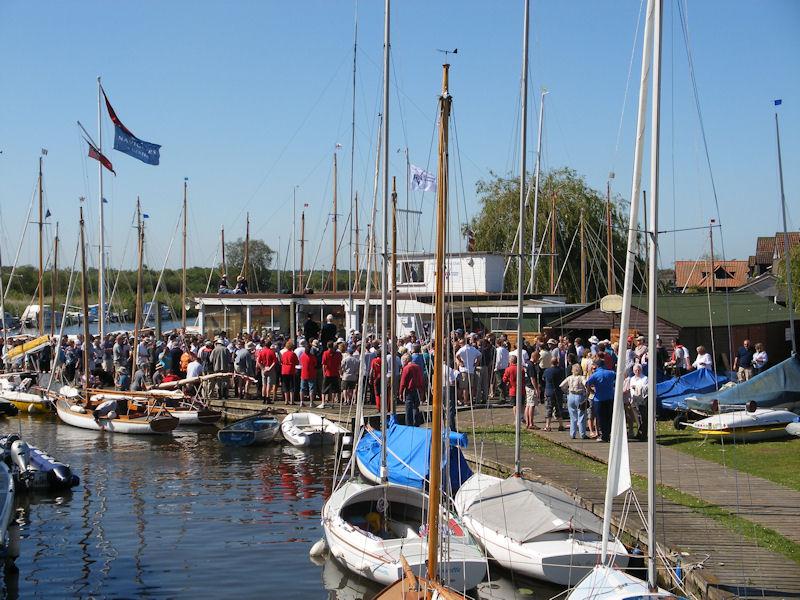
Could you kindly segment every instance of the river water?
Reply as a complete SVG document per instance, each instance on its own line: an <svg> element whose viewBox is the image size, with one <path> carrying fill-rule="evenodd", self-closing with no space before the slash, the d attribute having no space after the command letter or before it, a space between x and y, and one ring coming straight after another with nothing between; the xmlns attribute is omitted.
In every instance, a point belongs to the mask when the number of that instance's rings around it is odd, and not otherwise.
<svg viewBox="0 0 800 600"><path fill-rule="evenodd" d="M82 482L69 494L18 498L17 532L13 533L19 546L18 573L6 572L2 577L4 598L218 598L222 597L350 600L370 598L379 588L365 580L350 576L332 560L318 566L308 559L309 547L323 535L318 515L333 483L334 457L330 449L302 451L291 446L275 444L256 448L226 448L217 442L215 427L175 432L173 436L132 436L107 434L70 427L51 417L23 416L0 424L0 430L22 434L23 439L51 453L57 460L69 463ZM492 573L493 583L481 586L481 598L551 598L559 589L516 579L507 573Z"/></svg>

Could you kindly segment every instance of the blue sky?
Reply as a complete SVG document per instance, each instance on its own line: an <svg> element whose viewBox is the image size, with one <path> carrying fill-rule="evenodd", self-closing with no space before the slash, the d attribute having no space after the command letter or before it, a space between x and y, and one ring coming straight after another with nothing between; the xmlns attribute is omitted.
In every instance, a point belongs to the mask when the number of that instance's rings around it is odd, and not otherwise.
<svg viewBox="0 0 800 600"><path fill-rule="evenodd" d="M3 263L13 261L35 183L39 148L46 148L46 204L61 225L64 255L74 253L79 196L86 197L91 240L96 244L97 163L88 159L75 122L80 119L94 137L97 129L96 77L100 75L122 121L140 138L162 144L162 164L153 168L110 149L111 124L104 114L104 150L114 164L118 177L106 176L107 220L113 266L133 264L132 214L138 194L148 215L148 263L161 266L177 222L184 176L190 183L190 263L208 265L214 260L221 224L229 240L244 233L244 212L251 213L253 235L286 253L292 225L292 192L307 208L307 264L330 265L331 161L339 142L340 235L346 222L349 190L351 89L354 1L218 2L176 0L168 2L5 2L0 5L0 82L3 108L0 119L0 201ZM683 4L710 157L720 206L726 256L742 258L753 252L756 236L774 233L780 226L772 99L780 96L785 178L791 225L800 228L800 173L800 3L793 0L709 1ZM451 200L454 221L476 213L475 182L493 173L516 173L522 21L522 1L394 1L392 18L391 175L397 175L403 203L405 164L401 149L408 146L412 163L435 169L434 122L443 56L436 48L459 48L450 60L456 134L453 152L457 193ZM542 157L544 168L571 166L602 190L610 170L615 171L614 192L628 197L641 45L637 41L624 114L623 105L641 2L576 2L532 1L529 167L533 168L539 89L548 88ZM665 3L662 134L662 229L698 227L717 217L676 1ZM359 38L354 186L362 199L361 226L365 224L372 195L377 115L380 111L383 2L362 0L358 6ZM705 232L663 236L662 263L704 253ZM425 211L421 227L412 226L420 245L430 248L431 194L410 200ZM31 228L21 248L21 262L34 262L37 241ZM167 263L176 267L181 259L176 244ZM338 262L347 265L347 249L343 249Z"/></svg>

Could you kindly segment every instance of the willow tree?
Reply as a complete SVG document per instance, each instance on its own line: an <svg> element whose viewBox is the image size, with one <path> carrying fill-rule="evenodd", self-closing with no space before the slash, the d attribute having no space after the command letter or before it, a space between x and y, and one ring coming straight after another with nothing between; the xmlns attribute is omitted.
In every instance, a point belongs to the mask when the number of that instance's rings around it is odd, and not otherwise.
<svg viewBox="0 0 800 600"><path fill-rule="evenodd" d="M590 302L607 294L606 194L587 186L584 178L571 169L564 168L541 174L540 181L537 232L537 258L533 289L534 293L549 293L551 289L551 256L555 257L553 273L556 294L566 296L571 302L580 300L581 272L580 224L583 217L586 264L587 297ZM476 251L497 252L512 256L517 250L515 238L519 222L519 179L496 176L490 179L478 182L477 189L481 210L465 228L473 231ZM614 273L616 293L621 293L627 237L629 203L618 196L613 196L611 204L611 221ZM529 177L524 230L525 250L524 281L529 282L531 267L531 236L533 225L533 178ZM516 291L517 261L512 257L508 262L505 283L505 292ZM643 262L640 257L637 261L636 288L641 289ZM555 222L555 253L551 249L553 222ZM644 254L644 237L639 235L640 254ZM555 219L552 211L555 204Z"/></svg>

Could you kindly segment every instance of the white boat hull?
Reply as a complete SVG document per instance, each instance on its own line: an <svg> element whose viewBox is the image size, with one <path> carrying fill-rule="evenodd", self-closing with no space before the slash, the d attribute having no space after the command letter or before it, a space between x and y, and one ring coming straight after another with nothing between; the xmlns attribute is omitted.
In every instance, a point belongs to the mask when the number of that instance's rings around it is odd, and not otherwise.
<svg viewBox="0 0 800 600"><path fill-rule="evenodd" d="M14 513L15 490L14 479L9 468L5 462L0 461L0 545L5 546L7 542L8 533L8 528L12 520Z"/></svg>
<svg viewBox="0 0 800 600"><path fill-rule="evenodd" d="M45 413L50 411L51 404L49 400L43 398L37 394L26 392L8 390L0 391L0 399L5 400L12 403L21 411L29 413Z"/></svg>
<svg viewBox="0 0 800 600"><path fill-rule="evenodd" d="M497 477L479 473L472 476L462 485L455 497L454 504L466 527L484 549L487 555L505 568L517 573L563 586L574 585L591 572L601 559L601 537L599 533L559 531L546 534L525 543L520 543L505 533L485 526L478 520L462 513L483 489L502 481ZM612 540L609 551L616 556L615 565L622 568L627 567L628 559L627 550L619 540ZM586 510L576 505L575 511Z"/></svg>
<svg viewBox="0 0 800 600"><path fill-rule="evenodd" d="M344 513L354 510L358 511L375 505L374 501L386 494L391 506L395 503L416 507L422 515L423 506L427 506L427 496L420 491L395 486L377 487L351 480L336 490L323 507L322 518L326 539L331 555L352 572L384 585L389 585L404 577L401 554L407 561L414 573L420 576L427 576L427 536L420 536L418 527L406 522L389 520L389 535L398 537L380 537L367 532ZM486 560L475 543L466 531L462 529L449 513L443 512L445 526L450 534L440 543L449 550L447 556L441 560L441 583L456 589L472 589L483 580L487 572Z"/></svg>
<svg viewBox="0 0 800 600"><path fill-rule="evenodd" d="M110 419L103 417L97 419L90 413L83 414L73 411L65 400L59 398L56 402L57 414L62 421L69 425L90 430L129 434L146 435L160 435L169 434L178 424L177 419L170 417L171 421L165 420L156 424L151 420L142 420Z"/></svg>
<svg viewBox="0 0 800 600"><path fill-rule="evenodd" d="M697 430L699 434L715 439L734 439L738 441L758 441L783 437L787 435L786 428L788 424L800 422L800 417L794 413L786 410L762 409L757 409L753 411L740 410L721 413L687 424Z"/></svg>
<svg viewBox="0 0 800 600"><path fill-rule="evenodd" d="M281 430L285 439L295 447L310 447L333 443L337 435L346 435L346 429L315 413L299 412L286 415L281 424Z"/></svg>
<svg viewBox="0 0 800 600"><path fill-rule="evenodd" d="M651 600L661 599L666 600L678 600L676 596L660 588L655 592L650 592L647 583L622 571L603 565L597 565L569 594L566 600L628 600L632 599Z"/></svg>

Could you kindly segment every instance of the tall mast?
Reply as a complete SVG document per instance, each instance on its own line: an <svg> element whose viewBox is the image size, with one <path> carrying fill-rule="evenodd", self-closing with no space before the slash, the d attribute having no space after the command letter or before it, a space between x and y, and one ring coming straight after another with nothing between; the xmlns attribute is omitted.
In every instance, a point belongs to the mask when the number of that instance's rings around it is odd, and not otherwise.
<svg viewBox="0 0 800 600"><path fill-rule="evenodd" d="M43 301L44 297L43 286L43 178L42 171L43 157L39 156L38 186L38 211L39 215L38 224L38 286L39 314L38 322L39 336L44 335L44 308Z"/></svg>
<svg viewBox="0 0 800 600"><path fill-rule="evenodd" d="M545 100L547 90L543 89L541 92L539 118L539 125L537 137L537 155L535 169L533 219L533 227L531 243L531 272L527 290L531 293L535 292L535 271L534 266L536 262L535 256L536 252L537 231L538 219L538 209L542 138ZM524 51L523 61L525 70L523 77L525 88L524 92L525 96L524 101L525 119L527 122L527 85L528 25L529 17L525 16L525 30L523 43ZM520 163L525 164L526 157L522 155ZM525 14L528 15L529 9L526 1ZM525 221L521 220L521 228ZM524 145L527 146L526 140Z"/></svg>
<svg viewBox="0 0 800 600"><path fill-rule="evenodd" d="M615 280L614 276L613 253L612 220L612 212L610 186L610 177L607 183L606 214L606 230L607 262L607 294L614 294L616 291Z"/></svg>
<svg viewBox="0 0 800 600"><path fill-rule="evenodd" d="M304 288L303 282L304 272L304 231L305 215L303 209L301 213L300 238L300 253L299 276L299 290L301 294Z"/></svg>
<svg viewBox="0 0 800 600"><path fill-rule="evenodd" d="M627 457L627 440L622 401L622 393L623 377L618 373L616 381L612 425L611 444L609 450L609 470L605 495L601 553L603 564L608 560L608 546L614 497L626 489L630 487L630 475ZM654 5L658 0L649 0L645 24L637 119L637 131L635 143L631 198L637 199L640 194L647 103L647 83L650 71L653 40L653 19ZM622 329L627 329L630 318L630 301L632 293L633 255L630 245L631 237L635 240L636 220L638 202L631 203L631 218L628 236L629 245L626 260L625 284L621 325L621 341L627 340L627 332L623 334ZM650 339L654 339L655 326L650 323ZM651 355L654 365L655 350L651 347ZM619 361L618 366L624 366L624 361ZM649 508L655 507L654 502ZM653 417L653 412L648 416Z"/></svg>
<svg viewBox="0 0 800 600"><path fill-rule="evenodd" d="M52 302L51 307L51 320L50 335L51 337L55 335L55 316L57 296L58 270L59 229L59 223L56 222L54 242L54 254L52 270L51 291L51 298Z"/></svg>
<svg viewBox="0 0 800 600"><path fill-rule="evenodd" d="M360 245L359 215L358 202L358 193L355 191L354 200L354 224L355 246L355 279L354 283L355 291L358 292L360 288L359 281L360 283L360 263L359 259Z"/></svg>
<svg viewBox="0 0 800 600"><path fill-rule="evenodd" d="M246 215L246 232L243 256L243 262L241 272L240 274L246 279L248 278L249 256L250 228L249 211ZM302 271L302 265L301 268Z"/></svg>
<svg viewBox="0 0 800 600"><path fill-rule="evenodd" d="M380 333L383 344L383 365L380 384L381 410L381 431L386 432L387 419L386 402L388 397L387 392L387 369L390 363L394 361L393 340L387 340L388 329L387 324L388 248L388 239L389 183L388 179L390 115L389 111L390 87L390 0L385 0L383 80L383 127L382 160L383 164L382 177L382 238L382 256L381 301L381 316ZM381 444L381 457L380 480L383 485L387 482L387 451L386 444ZM391 367L394 372L393 363Z"/></svg>
<svg viewBox="0 0 800 600"><path fill-rule="evenodd" d="M663 4L662 0L650 0L655 3L653 21L653 61L651 127L650 170L650 232L648 294L648 355L653 358L653 365L656 353L657 300L658 218L660 140L661 53L662 47L662 18ZM657 589L655 512L656 500L656 430L655 425L656 405L656 385L648 385L648 511L647 515L648 545L648 558L647 565L649 586L652 592ZM636 199L639 195L631 195L632 199Z"/></svg>
<svg viewBox="0 0 800 600"><path fill-rule="evenodd" d="M181 292L181 326L185 335L187 317L186 310L187 278L187 251L186 247L187 237L187 224L188 218L187 207L188 185L188 178L184 178L183 203L183 217L182 240L182 269Z"/></svg>
<svg viewBox="0 0 800 600"><path fill-rule="evenodd" d="M2 268L2 250L0 247L0 322L2 326L3 334L3 347L6 352L7 350L7 334L5 314L5 304L4 306L5 289L3 281Z"/></svg>
<svg viewBox="0 0 800 600"><path fill-rule="evenodd" d="M439 509L441 495L442 417L442 399L443 367L446 356L445 314L444 305L446 291L444 274L445 266L448 186L448 128L452 99L449 93L448 76L449 64L443 64L442 94L440 98L437 204L437 226L435 264L435 303L434 338L436 346L432 386L432 399L431 433L429 502L428 517L428 544L427 579L437 580L438 561Z"/></svg>
<svg viewBox="0 0 800 600"><path fill-rule="evenodd" d="M225 235L224 226L222 226L221 231L221 248L222 270L222 274L227 276L227 271L225 255Z"/></svg>
<svg viewBox="0 0 800 600"><path fill-rule="evenodd" d="M551 199L551 222L550 259L550 293L554 295L555 291L556 243L556 219L557 215L556 210L556 193L553 189Z"/></svg>
<svg viewBox="0 0 800 600"><path fill-rule="evenodd" d="M390 307L389 336L393 344L396 337L397 305L396 302L397 282L396 278L397 266L397 200L396 179L393 175L392 180L391 207L392 211L392 224L391 239L392 237L390 276L390 288L391 292ZM395 385L395 373L393 368L389 373L389 380L388 391L393 413L396 413L396 399L394 395Z"/></svg>
<svg viewBox="0 0 800 600"><path fill-rule="evenodd" d="M709 225L710 252L710 256L709 260L710 264L709 273L710 280L711 292L715 292L715 275L714 252L713 229L715 223L715 219L711 219Z"/></svg>
<svg viewBox="0 0 800 600"><path fill-rule="evenodd" d="M137 276L135 306L134 335L133 370L136 371L138 359L138 342L140 323L143 311L143 260L144 238L144 228L141 213L140 200L137 195Z"/></svg>
<svg viewBox="0 0 800 600"><path fill-rule="evenodd" d="M787 285L787 305L789 309L789 316L790 336L792 351L792 356L797 354L796 338L794 326L794 309L790 252L789 240L787 224L786 206L782 165L782 160L778 114L776 109L775 116L776 136L778 159L780 186L783 232ZM780 105L781 101L776 101L775 106Z"/></svg>
<svg viewBox="0 0 800 600"><path fill-rule="evenodd" d="M98 197L99 211L99 249L98 290L98 329L101 340L105 338L105 256L104 229L103 166L102 162L98 161L99 191ZM97 77L98 91L98 115L97 117L98 129L97 150L102 154L103 150L102 139L101 97L102 93L101 78Z"/></svg>
<svg viewBox="0 0 800 600"><path fill-rule="evenodd" d="M296 184L293 188L292 219L292 289L292 293L297 293L297 286L296 281L297 277L296 266L296 250L298 239L297 241L296 211L296 191L298 186Z"/></svg>
<svg viewBox="0 0 800 600"><path fill-rule="evenodd" d="M585 241L585 226L583 209L581 209L580 218L580 302L584 304L587 302L586 262Z"/></svg>
<svg viewBox="0 0 800 600"><path fill-rule="evenodd" d="M523 324L524 318L523 296L524 266L524 221L525 220L527 131L529 20L530 0L525 0L523 26L523 46L521 88L520 158L519 213L517 302L517 365L515 405L517 418L515 418L515 463L514 476L521 477L521 421L519 417L522 413L524 393L523 372L521 361L522 357ZM534 221L532 238L535 249L537 203L538 199L539 153L537 151L537 164L536 168ZM544 112L540 112L539 133L539 145L541 142L542 116ZM534 278L533 258L532 254L531 271L531 286ZM543 111L544 92L543 91L541 111Z"/></svg>
<svg viewBox="0 0 800 600"><path fill-rule="evenodd" d="M354 174L355 136L356 102L357 47L358 35L358 5L356 0L354 20L353 67L352 88L351 142L349 188L350 213L349 228L349 252L348 275L348 310L353 310L352 298L353 286L353 237L354 233L353 226L353 218L355 214L356 230L357 237L357 191L355 201L355 209L354 206L354 192L353 188ZM356 257L356 270L358 270L358 261ZM358 242L356 238L356 252L358 252L357 247Z"/></svg>
<svg viewBox="0 0 800 600"><path fill-rule="evenodd" d="M338 186L337 179L337 154L334 150L333 163L333 211L332 215L333 227L333 253L331 278L332 286L331 288L334 293L338 290L337 272L338 234L337 231L337 190Z"/></svg>
<svg viewBox="0 0 800 600"><path fill-rule="evenodd" d="M84 339L83 349L84 381L84 389L89 387L90 362L89 357L90 353L89 332L87 276L85 244L85 228L83 214L83 207L80 207L80 239L81 261L82 308L83 331Z"/></svg>

